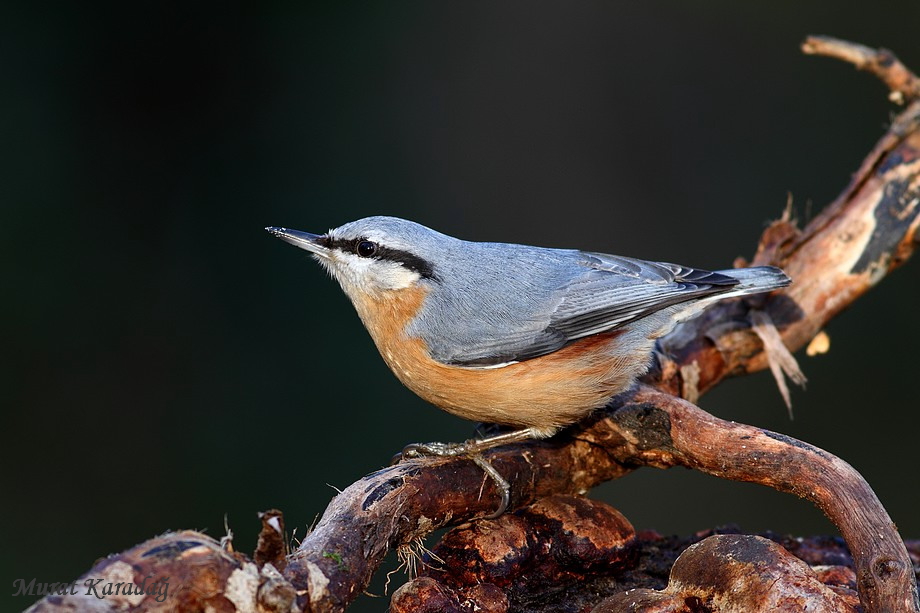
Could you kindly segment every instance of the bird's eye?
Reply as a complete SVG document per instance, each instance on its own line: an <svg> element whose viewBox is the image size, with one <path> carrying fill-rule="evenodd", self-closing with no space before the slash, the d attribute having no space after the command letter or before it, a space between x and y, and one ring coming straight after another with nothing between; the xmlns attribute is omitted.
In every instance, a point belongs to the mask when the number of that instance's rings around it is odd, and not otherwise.
<svg viewBox="0 0 920 613"><path fill-rule="evenodd" d="M364 240L357 243L355 250L358 255L366 258L374 256L377 252L378 246L375 242Z"/></svg>

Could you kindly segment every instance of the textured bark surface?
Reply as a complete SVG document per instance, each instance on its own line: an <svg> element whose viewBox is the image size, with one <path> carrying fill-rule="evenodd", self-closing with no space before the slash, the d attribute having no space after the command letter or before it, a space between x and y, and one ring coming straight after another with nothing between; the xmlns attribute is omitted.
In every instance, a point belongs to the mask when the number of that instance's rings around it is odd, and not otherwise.
<svg viewBox="0 0 920 613"><path fill-rule="evenodd" d="M865 611L919 611L913 562L886 512L862 477L845 462L811 445L761 429L718 420L691 403L725 377L769 368L790 373L789 352L803 347L837 314L913 254L920 221L920 107L918 79L889 53L824 38L809 38L803 50L847 60L878 75L906 107L868 156L841 195L804 228L798 229L788 214L765 230L752 263L781 265L795 281L789 289L764 297L720 303L663 340L657 367L638 388L613 400L608 410L550 440L497 448L486 456L512 486L511 514L495 520L482 520L452 534L437 550L451 557L444 564L454 575L434 570L397 591L392 605L397 611L538 610L561 585L575 585L564 597L588 610L704 611L799 610L806 604L822 611L854 611L856 594ZM265 512L259 548L252 561L199 534L185 532L162 536L97 564L85 577L110 577L123 583L168 576L182 598L168 601L170 610L248 610L338 612L364 590L389 549L410 555L412 544L436 528L468 522L493 512L500 499L492 481L468 458L412 460L368 475L339 494L294 553L284 558L280 513ZM593 486L641 466L669 467L679 464L729 479L759 483L812 500L838 526L852 555L852 576L839 567L814 570L771 542L755 537L716 538L687 551L666 580L660 572L675 556L661 555L661 539L635 537L628 522L612 509L578 498ZM45 597L35 610L163 609L152 595L106 599L68 594ZM616 573L635 579L617 585L644 589L620 595L596 588ZM527 585L527 608L522 608L520 585L524 571L542 579Z"/></svg>
<svg viewBox="0 0 920 613"><path fill-rule="evenodd" d="M701 534L691 539L665 538L653 533L635 534L628 522L606 504L559 495L493 521L478 522L474 529L457 529L447 534L435 549L424 575L402 586L392 597L392 613L451 611L552 611L560 613L587 611L708 611L712 610L857 612L856 575L848 565L852 562L843 547L833 541L793 540L730 533ZM450 559L450 564L438 562L437 558Z"/></svg>

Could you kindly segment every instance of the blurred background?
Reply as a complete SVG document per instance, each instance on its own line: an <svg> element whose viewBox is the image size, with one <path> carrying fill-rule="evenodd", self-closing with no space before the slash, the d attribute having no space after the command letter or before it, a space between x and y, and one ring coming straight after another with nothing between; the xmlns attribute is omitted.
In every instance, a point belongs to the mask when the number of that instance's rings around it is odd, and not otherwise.
<svg viewBox="0 0 920 613"><path fill-rule="evenodd" d="M295 537L302 537L338 489L382 466L409 441L464 440L473 426L422 403L389 373L340 289L303 253L267 235L264 225L280 225L317 232L372 213L407 217L461 238L583 248L707 267L729 267L736 256L751 256L765 223L781 214L790 193L803 220L835 197L884 129L894 108L879 81L835 60L802 56L798 45L807 34L828 34L893 49L908 66L920 71L920 2L631 2L297 3L226 4L147 2L96 5L0 4L0 265L5 291L0 306L0 351L3 580L70 581L99 559L168 530L194 528L220 538L226 518L241 551L253 550L260 509L281 508ZM915 390L920 262L910 262L831 324L829 355L801 359L809 389L794 391L795 419L791 421L768 373L728 381L700 402L719 417L766 427L813 443L846 459L866 476L906 538L920 538L915 448L893 435L919 432ZM758 486L727 482L685 470L643 469L591 493L622 510L636 526L681 535L723 524L803 535L837 533L811 504ZM385 611L389 600L362 597L354 611ZM19 610L32 599L5 600Z"/></svg>

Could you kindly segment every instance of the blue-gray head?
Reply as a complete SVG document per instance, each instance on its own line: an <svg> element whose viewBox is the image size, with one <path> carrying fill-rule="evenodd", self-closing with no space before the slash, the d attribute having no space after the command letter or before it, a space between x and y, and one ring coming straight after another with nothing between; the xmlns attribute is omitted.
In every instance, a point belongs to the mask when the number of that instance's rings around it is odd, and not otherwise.
<svg viewBox="0 0 920 613"><path fill-rule="evenodd" d="M435 254L458 240L416 223L395 217L375 216L348 223L320 235L276 227L265 228L272 234L311 253L336 279L351 298L357 292L374 295L380 291L406 289L424 279L433 280L438 275L433 261Z"/></svg>

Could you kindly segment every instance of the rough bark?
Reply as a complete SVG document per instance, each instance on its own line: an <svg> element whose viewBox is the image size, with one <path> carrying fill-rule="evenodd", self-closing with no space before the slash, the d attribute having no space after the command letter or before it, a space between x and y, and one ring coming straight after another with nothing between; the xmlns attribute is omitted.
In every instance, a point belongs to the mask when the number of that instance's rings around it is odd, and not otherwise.
<svg viewBox="0 0 920 613"><path fill-rule="evenodd" d="M838 526L852 554L858 597L866 611L919 611L912 562L891 520L863 478L845 462L811 445L762 429L718 420L690 402L726 377L771 367L777 372L790 369L787 352L802 348L837 314L913 254L920 222L920 90L917 78L889 53L825 38L809 38L804 51L842 58L878 75L905 106L837 199L801 230L787 214L763 233L753 263L781 265L796 282L789 288L769 296L720 303L663 340L657 368L634 390L615 399L606 411L552 439L499 448L487 454L490 462L512 484L511 523L529 504L555 494L581 495L593 486L641 466L686 466L726 478L762 484L812 500ZM143 573L156 560L153 575L184 577L188 608L210 606L218 610L298 610L329 613L341 611L362 591L390 548L406 549L432 530L486 516L499 504L494 485L469 459L416 459L373 473L347 488L333 500L316 527L286 559L278 555L278 516L265 514L257 565L193 532L167 535L97 564L85 577L113 571ZM711 567L718 551L759 551L795 576L806 572L762 542L735 540L708 544L675 571L664 592L642 593L635 610L749 610L750 602L731 602L726 575L712 576L712 585L686 586L695 555ZM455 588L430 577L403 593L404 604L419 598L417 610L436 602L459 602ZM66 595L44 598L35 610L84 609L87 603L114 608L115 602ZM474 595L486 610L509 610L509 596L499 588L482 587ZM823 610L845 610L846 598L831 589ZM158 603L149 597L127 603L136 608L156 610ZM828 592L812 582L802 599ZM683 609L662 601L682 597ZM724 572L747 574L744 565ZM597 610L615 610L616 600ZM795 580L777 585L801 585Z"/></svg>

